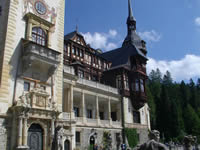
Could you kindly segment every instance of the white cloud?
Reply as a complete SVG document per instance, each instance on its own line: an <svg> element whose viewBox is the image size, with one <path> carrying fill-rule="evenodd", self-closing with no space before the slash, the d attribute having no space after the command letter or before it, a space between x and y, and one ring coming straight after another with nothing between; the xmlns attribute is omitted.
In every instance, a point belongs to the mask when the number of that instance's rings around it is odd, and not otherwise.
<svg viewBox="0 0 200 150"><path fill-rule="evenodd" d="M175 81L188 80L191 78L193 78L200 77L200 56L199 56L188 54L183 58L179 60L166 61L164 60L156 60L152 58L149 58L149 60L147 64L147 72L149 73L154 69L159 68L163 75L164 74L165 74L167 70L171 73L172 77Z"/></svg>
<svg viewBox="0 0 200 150"><path fill-rule="evenodd" d="M117 48L117 44L113 43L114 42L109 42L109 39L113 39L116 38L117 34L118 34L116 30L109 30L109 32L107 33L101 33L97 32L93 33L93 34L89 32L85 33L82 33L82 34L84 37L87 43L91 45L91 47L95 48L95 49L99 48L108 51L106 50L111 50Z"/></svg>
<svg viewBox="0 0 200 150"><path fill-rule="evenodd" d="M161 34L157 33L155 30L151 30L151 31L140 32L138 33L141 38L147 41L152 42L156 42L160 41L161 37Z"/></svg>
<svg viewBox="0 0 200 150"><path fill-rule="evenodd" d="M197 17L195 20L195 24L198 26L200 26L200 17Z"/></svg>
<svg viewBox="0 0 200 150"><path fill-rule="evenodd" d="M112 37L116 37L117 33L117 31L115 30L109 30L109 36Z"/></svg>

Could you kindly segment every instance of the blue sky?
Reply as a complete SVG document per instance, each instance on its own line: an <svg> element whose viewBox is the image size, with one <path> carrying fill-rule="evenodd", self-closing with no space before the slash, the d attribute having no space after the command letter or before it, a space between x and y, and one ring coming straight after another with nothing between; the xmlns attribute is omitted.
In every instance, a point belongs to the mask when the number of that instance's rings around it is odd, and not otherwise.
<svg viewBox="0 0 200 150"><path fill-rule="evenodd" d="M173 78L177 81L200 77L200 4L200 0L132 0L133 13L137 21L137 32L147 43L149 61L148 64L148 72L152 69L159 67L162 73L165 73L168 69L172 74ZM128 0L66 0L65 27L65 34L74 31L78 24L78 31L82 33L85 36L86 42L90 43L93 48L100 48L105 51L120 47L127 33L126 22L128 11Z"/></svg>

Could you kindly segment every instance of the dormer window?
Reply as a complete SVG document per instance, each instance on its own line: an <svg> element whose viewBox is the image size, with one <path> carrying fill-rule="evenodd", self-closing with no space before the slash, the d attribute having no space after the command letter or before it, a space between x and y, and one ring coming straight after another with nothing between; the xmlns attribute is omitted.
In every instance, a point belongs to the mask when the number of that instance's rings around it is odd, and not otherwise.
<svg viewBox="0 0 200 150"><path fill-rule="evenodd" d="M47 40L47 34L46 33L42 28L38 27L34 27L32 30L32 41L40 45L46 46Z"/></svg>

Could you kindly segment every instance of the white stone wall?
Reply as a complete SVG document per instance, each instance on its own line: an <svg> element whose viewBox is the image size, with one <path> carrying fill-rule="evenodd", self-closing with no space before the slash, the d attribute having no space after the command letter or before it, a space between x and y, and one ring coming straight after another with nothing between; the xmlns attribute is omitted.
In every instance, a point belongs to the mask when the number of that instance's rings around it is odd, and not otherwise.
<svg viewBox="0 0 200 150"><path fill-rule="evenodd" d="M123 98L124 102L124 109L125 123L134 123L133 120L133 112L134 108L132 106L131 100L128 98L125 97ZM140 110L139 108L140 116L141 125L148 125L149 130L150 128L150 122L149 109L148 104L145 104Z"/></svg>

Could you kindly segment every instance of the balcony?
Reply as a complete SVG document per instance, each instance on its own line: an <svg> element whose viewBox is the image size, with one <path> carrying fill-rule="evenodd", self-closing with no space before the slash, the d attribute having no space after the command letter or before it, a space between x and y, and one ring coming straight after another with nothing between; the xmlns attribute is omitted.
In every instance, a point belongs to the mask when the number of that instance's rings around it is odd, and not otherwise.
<svg viewBox="0 0 200 150"><path fill-rule="evenodd" d="M148 125L146 125L135 123L125 123L125 127L127 128L131 128L142 129L148 129Z"/></svg>
<svg viewBox="0 0 200 150"><path fill-rule="evenodd" d="M97 89L107 92L115 94L118 94L118 89L117 88L113 88L109 86L96 82L84 79L79 78L77 82L78 83L82 85L84 85L88 87Z"/></svg>
<svg viewBox="0 0 200 150"><path fill-rule="evenodd" d="M37 72L41 72L41 71L49 75L50 76L52 75L60 62L61 58L60 56L60 52L58 52L45 46L39 45L31 41L23 40L23 72L27 72L31 69L39 71Z"/></svg>
<svg viewBox="0 0 200 150"><path fill-rule="evenodd" d="M74 113L64 112L63 112L59 115L59 119L62 119L64 121L75 121L75 118Z"/></svg>

